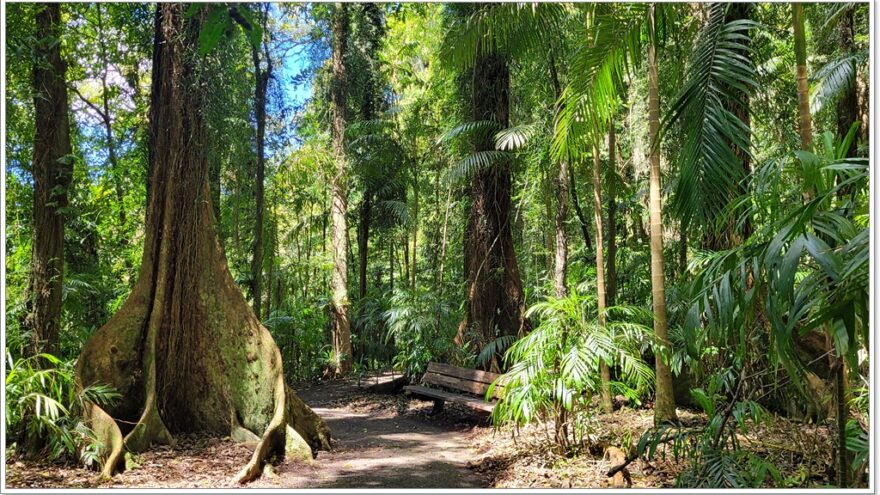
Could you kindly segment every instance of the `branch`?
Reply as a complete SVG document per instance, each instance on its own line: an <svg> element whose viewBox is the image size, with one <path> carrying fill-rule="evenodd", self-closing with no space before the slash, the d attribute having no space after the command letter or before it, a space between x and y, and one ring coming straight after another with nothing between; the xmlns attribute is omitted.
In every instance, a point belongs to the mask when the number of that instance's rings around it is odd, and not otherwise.
<svg viewBox="0 0 880 495"><path fill-rule="evenodd" d="M606 477L612 477L618 473L623 470L631 463L635 460L639 458L639 454L632 452L628 454L624 462L613 467L606 473Z"/></svg>
<svg viewBox="0 0 880 495"><path fill-rule="evenodd" d="M108 115L103 112L97 105L88 100L78 89L76 86L71 83L67 86L74 91L80 99L92 109L106 122L110 120Z"/></svg>
<svg viewBox="0 0 880 495"><path fill-rule="evenodd" d="M230 17L238 23L245 31L250 32L254 27L242 16L237 7L234 6L229 8L229 13Z"/></svg>

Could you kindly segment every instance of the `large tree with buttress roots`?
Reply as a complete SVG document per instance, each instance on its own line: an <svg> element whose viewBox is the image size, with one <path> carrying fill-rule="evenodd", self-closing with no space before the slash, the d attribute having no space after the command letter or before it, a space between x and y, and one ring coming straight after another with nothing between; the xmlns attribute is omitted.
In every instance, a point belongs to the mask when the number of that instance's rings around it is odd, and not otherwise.
<svg viewBox="0 0 880 495"><path fill-rule="evenodd" d="M216 235L209 188L203 103L212 81L199 68L197 46L204 11L188 17L183 4L159 3L156 12L149 136L150 141L148 198L145 245L138 280L124 306L87 342L78 361L77 374L80 387L102 382L114 386L123 397L115 406L88 405L86 414L105 451L103 474L109 476L119 469L125 451L142 451L157 443L173 443L177 433L198 432L221 435L257 445L253 455L236 477L240 483L258 478L267 459L290 451L313 453L329 447L330 431L324 422L285 384L279 350L269 332L261 325L232 279Z"/></svg>

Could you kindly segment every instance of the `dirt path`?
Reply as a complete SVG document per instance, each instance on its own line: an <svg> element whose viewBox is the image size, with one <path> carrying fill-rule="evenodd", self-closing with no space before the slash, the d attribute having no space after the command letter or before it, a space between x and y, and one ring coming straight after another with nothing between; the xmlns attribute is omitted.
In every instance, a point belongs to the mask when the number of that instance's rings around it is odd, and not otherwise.
<svg viewBox="0 0 880 495"><path fill-rule="evenodd" d="M486 423L449 407L440 417L427 418L432 403L407 398L402 395L365 394L352 382L333 382L299 387L300 396L330 425L333 437L333 451L320 453L312 462L285 461L248 487L258 488L476 488L489 486L488 477L467 468L467 462L475 460L474 439ZM250 456L252 450L231 440L181 436L176 447L158 446L132 458L132 468L106 482L95 483L95 472L79 467L62 466L11 459L7 461L7 488L99 488L120 487L135 488L234 487L233 477Z"/></svg>
<svg viewBox="0 0 880 495"><path fill-rule="evenodd" d="M467 423L454 423L452 417L425 419L426 403L395 398L363 394L351 384L342 382L302 389L299 394L330 425L335 441L331 452L322 452L310 466L303 463L285 463L277 468L278 479L264 485L294 488L453 488L484 487L489 484L485 478L466 467L467 462L473 458Z"/></svg>

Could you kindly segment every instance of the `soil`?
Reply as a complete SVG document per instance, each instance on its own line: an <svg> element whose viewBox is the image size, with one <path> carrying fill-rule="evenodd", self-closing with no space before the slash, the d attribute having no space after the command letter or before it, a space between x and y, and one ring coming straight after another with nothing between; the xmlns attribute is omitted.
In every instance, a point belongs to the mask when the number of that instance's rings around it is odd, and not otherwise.
<svg viewBox="0 0 880 495"><path fill-rule="evenodd" d="M322 452L311 462L282 462L267 469L262 477L248 486L256 488L477 488L490 486L489 476L467 467L476 457L472 438L489 430L486 418L474 417L449 405L441 416L428 418L432 403L398 395L369 394L363 391L352 381L335 381L318 384L300 384L296 391L328 424L334 437L331 452ZM7 488L104 488L117 487L140 488L181 488L234 487L233 477L251 456L252 447L232 442L229 438L214 438L179 436L175 447L159 446L129 459L134 465L108 482L96 482L96 473L85 468L13 459L7 460Z"/></svg>
<svg viewBox="0 0 880 495"><path fill-rule="evenodd" d="M449 403L440 415L429 416L433 403L401 395L366 393L352 380L297 385L298 394L330 425L333 437L332 449L309 462L282 461L270 467L248 487L261 488L607 488L611 480L604 475L613 464L599 450L567 458L552 451L543 426L521 428L515 442L510 430L494 431L487 418ZM159 446L128 459L129 469L108 481L96 482L96 472L82 468L7 457L6 488L209 488L234 487L233 477L251 456L253 446L237 444L226 438L179 436L176 447ZM777 464L792 486L821 486L828 476L830 438L827 427L793 423L778 417L771 424L750 429L748 436L739 439L745 447ZM611 415L597 415L592 433L594 443L623 446L637 441L642 432L653 423L651 407L634 409L623 407ZM632 488L670 487L685 464L671 455L656 455L651 462L637 460L628 467ZM679 417L685 424L701 424L706 418L679 408Z"/></svg>

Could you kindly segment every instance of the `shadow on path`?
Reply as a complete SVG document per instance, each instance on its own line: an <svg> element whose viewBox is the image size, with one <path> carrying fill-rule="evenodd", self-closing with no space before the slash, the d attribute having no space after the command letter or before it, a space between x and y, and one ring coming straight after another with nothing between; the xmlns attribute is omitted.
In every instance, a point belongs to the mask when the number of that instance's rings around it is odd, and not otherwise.
<svg viewBox="0 0 880 495"><path fill-rule="evenodd" d="M313 463L287 462L277 468L278 479L272 480L271 486L293 488L469 488L489 486L487 479L467 468L466 464L474 455L466 432L450 430L437 423L415 417L399 416L392 410L380 409L368 412L353 411L346 406L345 397L363 395L352 383L337 382L313 387L300 391L300 395L330 426L334 439L332 452L321 452Z"/></svg>

